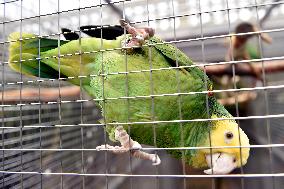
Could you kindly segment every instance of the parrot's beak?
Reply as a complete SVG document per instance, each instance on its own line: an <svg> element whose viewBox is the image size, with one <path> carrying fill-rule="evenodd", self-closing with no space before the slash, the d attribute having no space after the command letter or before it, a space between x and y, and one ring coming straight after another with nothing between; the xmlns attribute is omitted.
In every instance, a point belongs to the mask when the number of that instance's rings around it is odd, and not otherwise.
<svg viewBox="0 0 284 189"><path fill-rule="evenodd" d="M206 159L207 163L210 168L211 169L204 170L204 173L209 174L227 174L234 170L237 166L237 164L233 155L226 153L216 153L212 154L208 154L206 155ZM213 166L211 164L212 161ZM212 160L211 159L212 157Z"/></svg>

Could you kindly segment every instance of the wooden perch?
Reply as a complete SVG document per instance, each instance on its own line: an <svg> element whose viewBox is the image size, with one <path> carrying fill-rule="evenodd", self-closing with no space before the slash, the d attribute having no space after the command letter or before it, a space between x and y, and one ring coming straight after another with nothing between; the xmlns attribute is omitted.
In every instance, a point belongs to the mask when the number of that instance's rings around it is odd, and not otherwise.
<svg viewBox="0 0 284 189"><path fill-rule="evenodd" d="M23 88L21 91L22 95L21 100L24 101L28 101L35 102L39 100L39 94L41 102L57 101L59 97L59 88L40 88L40 95L38 88ZM228 75L233 75L232 69L230 65L214 65L210 66L206 66L206 71L207 75L213 75L217 76ZM80 91L80 87L76 86L68 86L60 88L60 96L65 100L75 100L79 99ZM264 67L265 73L272 73L279 72L284 70L284 60L277 60L273 61L264 61ZM20 90L8 90L4 92L4 97L3 99L4 103L11 103L20 101ZM256 75L252 72L250 67L246 64L239 63L235 70L236 75L249 76L256 77ZM244 102L255 98L255 94L247 93L238 93L238 102ZM226 99L220 99L220 103L226 105L235 104L235 97L231 97ZM262 70L262 63L253 63L257 70ZM0 98L3 96L0 92ZM199 67L203 69L203 65Z"/></svg>
<svg viewBox="0 0 284 189"><path fill-rule="evenodd" d="M258 94L253 91L245 91L243 92L235 93L235 96L230 97L226 98L218 99L218 101L219 103L225 105L223 106L231 105L236 103L236 98L238 103L242 103L254 100L257 96L257 95ZM237 98L235 97L236 95L237 97Z"/></svg>
<svg viewBox="0 0 284 189"><path fill-rule="evenodd" d="M221 76L224 75L233 75L232 65L226 64L222 65L218 65L206 66L206 74L209 75ZM273 73L277 72L284 71L284 60L275 60L273 61L264 61L263 64L264 69L265 73ZM243 76L247 76L256 77L256 75L254 71L253 73L249 65L243 63L239 63L235 65L235 74L238 75ZM261 73L262 73L262 63L260 62L256 63L251 63L254 65L255 69ZM203 66L200 66L201 69L203 69Z"/></svg>
<svg viewBox="0 0 284 189"><path fill-rule="evenodd" d="M19 102L20 100L25 101L30 101L34 102L39 101L39 95L40 97L40 101L45 102L53 101L57 101L59 97L59 88L40 88L40 94L38 88L24 88L21 90L17 90L19 89L14 90L10 90L4 91L3 101L6 102ZM76 86L66 86L60 88L60 96L65 100L75 99L79 99L80 91L80 87ZM0 98L2 98L2 94L0 94ZM21 99L20 96L20 92L21 94Z"/></svg>

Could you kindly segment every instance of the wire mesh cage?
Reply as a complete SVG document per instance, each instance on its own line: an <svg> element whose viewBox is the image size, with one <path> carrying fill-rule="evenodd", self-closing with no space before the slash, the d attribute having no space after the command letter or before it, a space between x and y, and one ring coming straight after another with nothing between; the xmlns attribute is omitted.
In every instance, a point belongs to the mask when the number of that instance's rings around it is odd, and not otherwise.
<svg viewBox="0 0 284 189"><path fill-rule="evenodd" d="M1 127L1 144L0 187L5 188L192 188L283 188L284 180L283 148L284 144L282 119L284 98L283 83L283 34L284 1L275 0L104 0L0 0L0 25ZM203 169L194 168L186 163L187 154L194 150L209 150L211 165L213 164L214 138L212 122L226 120L236 120L239 143L234 147L242 160L242 150L250 149L248 161L244 166L241 159L239 168L228 174L204 174ZM133 148L122 154L111 153L109 149L97 150L100 145L113 144L108 135L108 126L123 125L128 134L136 140L150 138L151 144L142 144L142 150L160 157L162 164L153 166L150 162L133 157ZM155 29L155 35L164 40L159 43L136 43L130 39L116 47L111 46L117 38L105 40L106 38L116 36L117 26L121 36L127 36L130 31L118 25L121 18L137 29L147 27ZM187 138L183 131L187 123L206 123L210 128L206 135L209 139L208 146L199 145L195 146L185 145ZM212 95L231 113L232 117L211 117L210 99ZM204 115L197 114L192 120L188 118L201 107L190 104L191 109L185 112L184 101L194 95L203 97ZM172 140L180 140L179 145L168 145L167 133L158 133L165 125L169 128L180 128ZM118 51L123 56L122 60L116 61L124 68L110 71L108 66ZM202 83L185 83L184 76L190 77L205 72L210 79L203 73ZM152 59L156 52L163 53L163 62L173 62L167 66ZM249 139L250 146L241 146L241 128ZM124 116L122 120L109 120L107 111ZM195 64L181 64L184 59L177 49L185 53ZM201 85L200 91L186 91L183 86ZM133 55L135 61L140 62L148 69L131 67ZM121 85L116 88L106 81L112 77ZM95 44L84 42L96 37L98 49L92 49ZM230 142L226 141L218 149L227 151ZM170 56L167 55L168 46L176 47ZM177 151L181 158L176 158L170 155L171 151ZM165 99L171 99L175 101L167 104L160 103ZM175 86L176 91L169 93L170 83ZM133 84L132 79L141 75L140 81ZM131 112L137 109L141 114L133 116ZM13 33L17 31L18 39L10 38ZM107 96L107 88L111 88L112 95ZM130 43L134 43L139 47L125 46ZM33 47L25 45L34 40ZM140 131L134 128L148 128ZM143 62L140 57L147 55ZM18 52L18 56L13 56L13 52ZM13 67L12 63L17 63L18 67ZM54 54L45 53L54 50ZM48 60L55 61L54 66ZM163 112L163 116L158 116L159 112ZM148 90L141 90L145 85ZM91 64L97 62L104 62L100 64ZM214 87L210 87L211 79ZM105 49L104 44L110 44ZM31 64L31 69L25 66ZM148 108L147 113L141 113ZM177 117L171 116L176 112ZM33 56L26 56L32 52ZM121 94L116 90L123 90Z"/></svg>

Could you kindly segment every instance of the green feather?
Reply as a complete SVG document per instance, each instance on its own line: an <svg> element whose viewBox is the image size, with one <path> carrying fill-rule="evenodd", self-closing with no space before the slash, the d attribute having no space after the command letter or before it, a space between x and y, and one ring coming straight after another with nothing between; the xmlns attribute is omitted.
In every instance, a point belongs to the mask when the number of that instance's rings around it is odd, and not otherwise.
<svg viewBox="0 0 284 189"><path fill-rule="evenodd" d="M246 49L249 54L251 59L257 59L261 58L260 55L259 49L256 49L258 48L254 45L248 43L247 45L246 43Z"/></svg>
<svg viewBox="0 0 284 189"><path fill-rule="evenodd" d="M83 78L83 87L93 98L100 99L105 99L98 102L102 109L102 112L105 118L110 139L114 141L114 125L108 123L118 122L123 123L132 122L136 122L130 125L130 134L133 139L143 144L153 145L156 143L158 147L198 146L207 138L209 132L212 128L210 123L205 121L191 121L182 123L176 122L169 122L175 120L186 120L205 119L209 117L213 114L223 115L229 117L230 115L223 106L219 105L214 97L207 98L207 93L189 94L183 94L181 93L200 92L212 88L212 83L204 73L197 67L192 66L193 62L182 52L172 45L166 44L156 44L164 42L155 36L148 41L150 47L144 46L142 48L134 49L132 53L127 53L122 50L105 50L119 48L124 37L122 36L113 41L94 38L85 38L68 42L62 42L60 49L55 46L55 40L41 39L41 47L43 50L40 56L41 69L39 71L37 61L28 61L21 65L25 74L38 76L38 72L40 71L41 76L54 78L58 76L58 70L63 76L76 78L67 81L79 85L79 75L93 75L95 76ZM23 47L22 58L37 58L37 53L38 43L34 41L29 43L23 42ZM19 64L12 61L19 61L19 41L10 45L10 58L9 65L17 71L20 71ZM194 150L185 151L186 161L190 163L192 155L196 154ZM177 157L182 157L181 151L171 149L170 153ZM180 66L191 66L184 69L163 69L176 66L176 62ZM169 121L166 123L160 123L154 124L150 123L138 124L137 122L150 122L153 121ZM10 36L14 39L18 39L19 35L14 33ZM207 113L206 99L208 99L209 109L209 116ZM154 141L153 129L156 133L156 141ZM152 68L156 71L146 71ZM153 97L150 95L163 95ZM31 34L23 34L31 37ZM60 58L57 57L60 51ZM80 52L84 52L79 56ZM179 93L179 95L172 95Z"/></svg>
<svg viewBox="0 0 284 189"><path fill-rule="evenodd" d="M179 70L172 69L168 70L160 70L151 72L145 72L125 74L119 74L91 78L91 86L96 92L95 96L99 99L103 98L117 98L113 100L106 100L100 102L107 123L118 122L125 122L164 121L179 120L180 116L186 120L208 118L206 107L206 94L177 95L173 96L153 97L154 107L152 107L152 98L139 98L139 96L143 96L182 93L204 91L204 78L206 78L202 71L196 67L191 67L192 71L187 74ZM168 62L170 57L161 52L159 48L143 47L141 51L127 56L127 64L123 51L115 51L105 52L101 54L102 58L97 58L96 63L96 69L93 74L106 73L112 73L129 71L150 70L149 61L153 69L166 68L170 66ZM159 147L196 146L204 140L211 128L207 122L190 122L188 123L165 123L156 125L156 142ZM130 135L138 142L144 144L154 145L152 124L132 124L130 131ZM114 141L113 126L108 126L108 131L112 140ZM181 151L168 151L177 157L181 157ZM125 96L135 97L133 99L116 99ZM188 155L192 155L196 152L193 150L185 152ZM183 61L192 64L189 59ZM178 115L180 107L182 115ZM183 53L176 48L177 53ZM195 70L200 73L195 74ZM183 136L184 141L180 141ZM179 99L181 103L179 107ZM151 56L148 56L150 51ZM185 63L182 65L189 65ZM153 90L151 93L151 86ZM178 87L177 83L180 83Z"/></svg>

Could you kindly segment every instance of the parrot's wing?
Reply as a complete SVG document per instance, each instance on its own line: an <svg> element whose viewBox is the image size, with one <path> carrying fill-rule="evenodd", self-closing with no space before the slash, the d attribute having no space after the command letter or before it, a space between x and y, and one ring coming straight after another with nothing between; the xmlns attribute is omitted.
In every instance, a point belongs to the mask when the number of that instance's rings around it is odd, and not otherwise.
<svg viewBox="0 0 284 189"><path fill-rule="evenodd" d="M182 66L180 67L185 66L184 69L191 74L196 74L200 79L204 81L204 79L207 80L208 84L212 85L211 81L209 79L199 67L195 66L194 65L193 61L185 54L180 50L173 45L171 44L166 43L162 40L157 37L153 36L155 37L150 38L150 44L155 46L155 48L161 52L164 56L171 60L172 61L168 61L171 67L172 66L173 67Z"/></svg>
<svg viewBox="0 0 284 189"><path fill-rule="evenodd" d="M103 26L103 27L99 25L89 25L85 26L81 26L80 29L82 32L92 37L101 38L109 40L113 40L120 36L124 34L124 28L123 28L120 26L114 25L116 26Z"/></svg>
<svg viewBox="0 0 284 189"><path fill-rule="evenodd" d="M79 39L79 35L77 33L73 32L69 29L65 28L61 28L62 33L65 39L68 40L75 40Z"/></svg>

